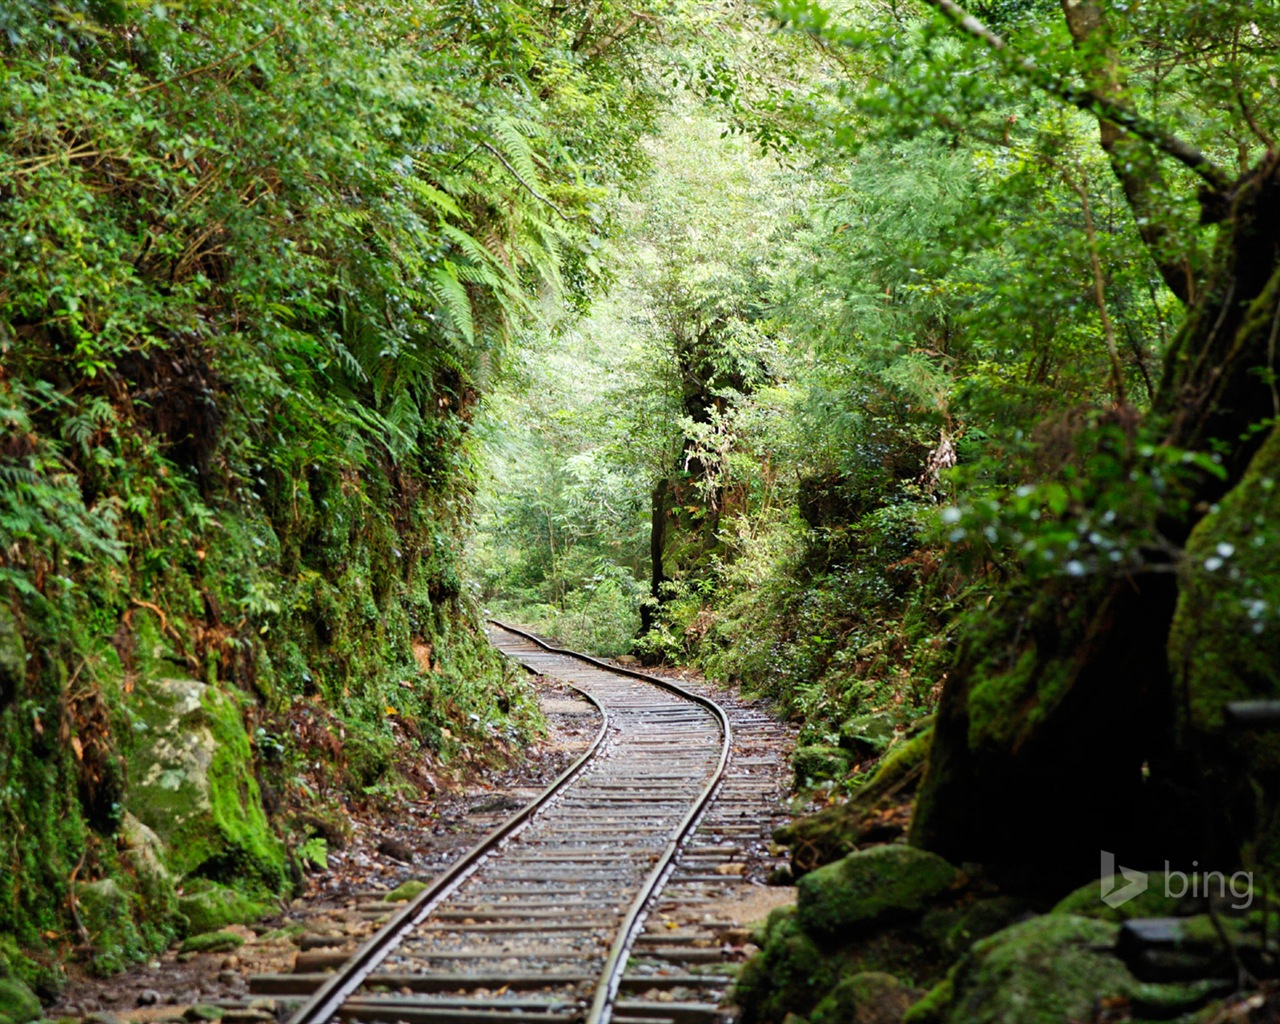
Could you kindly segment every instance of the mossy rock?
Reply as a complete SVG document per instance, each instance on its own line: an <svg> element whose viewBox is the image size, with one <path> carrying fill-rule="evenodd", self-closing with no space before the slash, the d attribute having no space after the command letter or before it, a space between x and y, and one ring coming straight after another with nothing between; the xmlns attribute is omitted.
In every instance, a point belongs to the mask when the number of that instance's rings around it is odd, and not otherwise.
<svg viewBox="0 0 1280 1024"><path fill-rule="evenodd" d="M973 943L1005 928L1028 915L1030 907L1024 900L1012 896L1000 895L975 900L965 904L932 908L926 913L921 923L921 931L945 957L952 959L966 952Z"/></svg>
<svg viewBox="0 0 1280 1024"><path fill-rule="evenodd" d="M10 934L0 933L0 979L13 977L35 991L51 994L60 990L64 977L60 967L36 961L29 957Z"/></svg>
<svg viewBox="0 0 1280 1024"><path fill-rule="evenodd" d="M792 756L795 788L800 789L826 781L838 781L843 779L849 774L851 766L849 753L841 748L822 744L814 744L797 747Z"/></svg>
<svg viewBox="0 0 1280 1024"><path fill-rule="evenodd" d="M818 1004L808 1016L812 1024L898 1024L909 1007L923 995L889 973L871 971L856 973L842 978L831 991Z"/></svg>
<svg viewBox="0 0 1280 1024"><path fill-rule="evenodd" d="M23 1024L40 1019L43 1015L41 1003L34 993L22 982L15 977L0 978L0 1016L7 1017L16 1024Z"/></svg>
<svg viewBox="0 0 1280 1024"><path fill-rule="evenodd" d="M180 875L248 876L272 891L280 890L285 880L285 849L267 823L254 773L250 743L235 702L223 691L192 679L142 679L137 686L133 700L134 732L129 767L128 810L161 838L167 847L168 867Z"/></svg>
<svg viewBox="0 0 1280 1024"><path fill-rule="evenodd" d="M780 1024L789 1014L806 1015L833 985L839 974L841 963L824 950L799 927L793 907L784 907L771 912L765 926L761 952L746 962L739 972L734 990L734 1000L742 1009L741 1024Z"/></svg>
<svg viewBox="0 0 1280 1024"><path fill-rule="evenodd" d="M957 870L937 855L908 846L895 844L858 851L807 874L797 884L797 919L806 932L819 937L834 937L865 929L883 919L899 919L922 913L929 903L949 890L960 877Z"/></svg>
<svg viewBox="0 0 1280 1024"><path fill-rule="evenodd" d="M883 712L875 714L855 717L844 722L839 729L839 747L859 757L866 757L883 753L892 743L896 734L897 721L892 715Z"/></svg>
<svg viewBox="0 0 1280 1024"><path fill-rule="evenodd" d="M1090 882L1069 894L1056 904L1049 913L1072 915L1119 923L1135 918L1166 917L1177 916L1183 909L1183 900L1164 895L1168 890L1165 872L1148 872L1148 886L1146 890L1116 907L1109 906L1101 900L1102 885L1100 881ZM1113 876L1108 891L1115 891L1129 883L1121 876Z"/></svg>
<svg viewBox="0 0 1280 1024"><path fill-rule="evenodd" d="M793 878L798 878L820 866L832 863L856 849L864 812L862 808L851 802L824 808L815 814L798 818L775 830L773 834L774 840L791 849L791 872Z"/></svg>
<svg viewBox="0 0 1280 1024"><path fill-rule="evenodd" d="M244 944L244 938L236 933L227 931L215 931L192 935L184 940L180 947L179 952L184 954L219 952L229 952L238 948Z"/></svg>
<svg viewBox="0 0 1280 1024"><path fill-rule="evenodd" d="M1112 951L1120 927L1114 923L1066 914L1048 914L1011 926L975 944L936 987L903 1017L904 1024L1059 1024L1068 1020L1090 1020L1098 1001L1115 1000L1153 1011L1152 1015L1166 1020L1199 1007L1212 989L1212 981L1182 985L1155 985L1138 982Z"/></svg>
<svg viewBox="0 0 1280 1024"><path fill-rule="evenodd" d="M871 777L857 792L856 797L861 803L880 799L892 794L909 791L922 775L927 764L933 738L933 731L930 726L891 749L884 757Z"/></svg>
<svg viewBox="0 0 1280 1024"><path fill-rule="evenodd" d="M428 887L427 882L417 879L411 879L402 883L383 897L385 902L406 902L413 899Z"/></svg>
<svg viewBox="0 0 1280 1024"><path fill-rule="evenodd" d="M932 729L925 729L907 741L896 746L883 758L870 779L858 788L848 802L823 809L815 814L799 818L775 831L773 836L778 842L791 848L791 866L793 878L798 878L820 866L832 863L856 849L864 837L867 821L875 821L874 814L893 800L908 797L925 770L932 738Z"/></svg>
<svg viewBox="0 0 1280 1024"><path fill-rule="evenodd" d="M134 899L113 878L77 885L75 893L81 919L88 934L94 952L89 962L90 969L93 973L104 976L119 973L131 963L140 960L147 950L134 918Z"/></svg>
<svg viewBox="0 0 1280 1024"><path fill-rule="evenodd" d="M178 899L178 911L187 921L184 931L188 936L218 931L232 924L248 924L259 920L269 912L269 908L237 891L221 885L203 882L196 891L185 894Z"/></svg>

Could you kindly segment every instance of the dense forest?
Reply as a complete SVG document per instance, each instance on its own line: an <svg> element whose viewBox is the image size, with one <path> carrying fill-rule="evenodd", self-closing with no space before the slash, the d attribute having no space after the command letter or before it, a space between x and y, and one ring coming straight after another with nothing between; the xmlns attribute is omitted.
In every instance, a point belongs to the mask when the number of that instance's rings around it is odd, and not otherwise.
<svg viewBox="0 0 1280 1024"><path fill-rule="evenodd" d="M738 986L745 1022L1260 1019L1276 968L1269 890L1280 877L1280 761L1265 705L1231 712L1231 702L1280 699L1280 107L1280 10L1239 0L1053 0L650 3L427 0L329 5L201 0L0 0L0 1024L26 1024L25 993L54 994L71 958L109 975L193 933L251 918L295 887L342 809L438 770L509 761L542 726L531 691L483 638L485 614L518 620L577 648L650 665L680 665L768 699L801 727L794 782L815 813L783 830L799 904L769 917ZM1175 967L1147 978L1108 951L1126 917L1185 915ZM1201 870L1249 880L1249 898L1179 908L1169 882ZM1099 854L1162 879L1131 905L1098 900ZM328 784L317 794L303 768L320 764Z"/></svg>

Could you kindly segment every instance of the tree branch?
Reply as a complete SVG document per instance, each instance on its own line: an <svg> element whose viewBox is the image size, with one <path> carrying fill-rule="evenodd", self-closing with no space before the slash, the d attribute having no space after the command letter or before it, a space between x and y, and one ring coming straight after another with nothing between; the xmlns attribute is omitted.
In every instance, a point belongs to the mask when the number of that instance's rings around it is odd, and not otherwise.
<svg viewBox="0 0 1280 1024"><path fill-rule="evenodd" d="M529 184L516 170L499 150L489 143L483 141L478 144L493 155L531 196L547 206L563 220L567 223L573 223L573 218L566 214L550 199L540 193Z"/></svg>
<svg viewBox="0 0 1280 1024"><path fill-rule="evenodd" d="M1164 130L1127 106L1112 101L1092 90L1073 86L1041 67L1030 57L1018 55L1009 50L1005 40L952 0L923 0L940 12L954 24L995 51L1007 54L1014 66L1033 84L1068 103L1113 123L1126 132L1142 139L1195 172L1216 192L1226 192L1231 184L1231 178L1196 147Z"/></svg>

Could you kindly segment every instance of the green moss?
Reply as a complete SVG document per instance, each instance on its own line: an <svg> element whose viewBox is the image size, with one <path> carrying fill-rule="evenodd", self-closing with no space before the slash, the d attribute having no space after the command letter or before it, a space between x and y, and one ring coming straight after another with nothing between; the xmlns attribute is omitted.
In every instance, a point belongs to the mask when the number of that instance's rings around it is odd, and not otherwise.
<svg viewBox="0 0 1280 1024"><path fill-rule="evenodd" d="M819 868L799 880L797 894L798 920L806 931L817 936L834 936L865 928L883 918L898 918L922 913L929 901L945 893L959 878L957 870L935 854L904 845L890 845L858 851L833 864Z"/></svg>
<svg viewBox="0 0 1280 1024"><path fill-rule="evenodd" d="M790 1013L805 1015L831 987L838 976L841 963L822 950L801 928L792 914L771 915L768 938L762 950L743 965L734 987L734 1001L743 1008L742 1024L777 1024Z"/></svg>
<svg viewBox="0 0 1280 1024"><path fill-rule="evenodd" d="M822 999L808 1016L812 1024L845 1024L849 1022L898 1021L911 1004L918 999L919 994L892 975L884 972L867 971L852 974L842 978L827 996Z"/></svg>
<svg viewBox="0 0 1280 1024"><path fill-rule="evenodd" d="M1139 983L1112 951L1119 928L1116 924L1067 914L1049 914L1011 926L975 944L940 984L904 1017L904 1024L1058 1024L1065 1020L1088 1020L1100 1001L1113 1000L1158 1011L1163 1020L1198 1007L1212 988L1212 982L1181 985L1156 985Z"/></svg>
<svg viewBox="0 0 1280 1024"><path fill-rule="evenodd" d="M1208 811L1218 817L1214 831L1233 840L1240 860L1280 879L1280 734L1265 730L1230 730L1224 726L1224 707L1229 701L1280 699L1280 525L1274 513L1280 496L1280 427L1276 427L1255 455L1240 483L1195 527L1187 543L1179 580L1179 598L1168 641L1169 662L1174 674L1174 692L1185 696L1175 703L1181 760L1196 785L1208 794Z"/></svg>
<svg viewBox="0 0 1280 1024"><path fill-rule="evenodd" d="M865 805L868 801L877 800L894 790L898 789L912 777L921 774L927 762L933 737L932 728L926 728L905 742L891 749L881 761L871 778L855 795L856 802Z"/></svg>
<svg viewBox="0 0 1280 1024"><path fill-rule="evenodd" d="M974 942L995 933L1015 922L1028 913L1029 908L1025 901L1012 896L993 896L958 905L931 908L922 919L921 930L933 946L949 959L959 956Z"/></svg>
<svg viewBox="0 0 1280 1024"><path fill-rule="evenodd" d="M894 740L897 722L892 715L882 712L877 714L857 716L843 723L839 731L839 744L841 748L862 757L884 752Z"/></svg>
<svg viewBox="0 0 1280 1024"><path fill-rule="evenodd" d="M955 998L953 971L940 981L918 1002L911 1007L902 1017L902 1024L943 1024L947 1013Z"/></svg>
<svg viewBox="0 0 1280 1024"><path fill-rule="evenodd" d="M1234 699L1280 699L1280 529L1273 514L1280 496L1280 431L1278 427L1256 454L1240 484L1225 497L1216 510L1202 520L1188 539L1178 608L1169 637L1170 662L1189 697L1188 729L1216 734L1223 729L1223 705ZM1254 744L1257 756L1265 755L1268 767L1280 766L1280 743Z"/></svg>
<svg viewBox="0 0 1280 1024"><path fill-rule="evenodd" d="M229 952L240 947L244 942L244 938L236 933L225 931L215 931L192 935L183 941L179 951L185 953Z"/></svg>
<svg viewBox="0 0 1280 1024"><path fill-rule="evenodd" d="M800 789L825 781L838 781L848 774L850 767L849 753L841 748L818 744L797 747L792 756L795 787Z"/></svg>
<svg viewBox="0 0 1280 1024"><path fill-rule="evenodd" d="M302 935L306 933L306 927L300 924L290 924L283 927L264 932L257 941L262 944L272 944L284 942L294 942Z"/></svg>
<svg viewBox="0 0 1280 1024"><path fill-rule="evenodd" d="M191 935L217 931L231 924L247 924L259 920L268 913L269 908L237 891L221 885L204 882L195 891L182 895L178 901L179 912L187 922L185 929L186 934Z"/></svg>
<svg viewBox="0 0 1280 1024"><path fill-rule="evenodd" d="M130 895L112 878L76 886L76 896L81 919L89 935L91 945L94 951L90 961L90 968L95 974L106 975L119 973L131 963L141 959L148 950L134 922L134 905Z"/></svg>
<svg viewBox="0 0 1280 1024"><path fill-rule="evenodd" d="M1100 882L1090 882L1064 897L1050 912L1056 914L1066 914L1119 923L1133 918L1174 916L1178 913L1180 901L1164 895L1168 888L1164 872L1153 872L1148 874L1148 889L1117 907L1111 907L1102 901ZM1117 875L1113 880L1113 888L1123 887L1128 881Z"/></svg>
<svg viewBox="0 0 1280 1024"><path fill-rule="evenodd" d="M386 894L384 900L388 902L399 902L412 900L429 886L426 882L416 879L411 879L404 882Z"/></svg>
<svg viewBox="0 0 1280 1024"><path fill-rule="evenodd" d="M282 888L284 877L285 849L267 823L253 769L252 751L235 701L216 688L191 679L144 679L138 683L134 705L134 745L129 770L129 809L164 840L169 850L170 865L177 873L229 877L245 874L272 891Z"/></svg>
<svg viewBox="0 0 1280 1024"><path fill-rule="evenodd" d="M797 819L774 832L774 839L792 849L791 873L797 878L819 866L832 863L856 849L862 835L864 822L892 800L899 800L910 794L912 784L923 775L932 740L932 728L928 728L893 748L881 761L872 777L855 791L850 800Z"/></svg>
<svg viewBox="0 0 1280 1024"><path fill-rule="evenodd" d="M16 1024L26 1024L42 1017L42 1007L40 1001L30 989L16 978L0 978L0 1015L6 1016Z"/></svg>

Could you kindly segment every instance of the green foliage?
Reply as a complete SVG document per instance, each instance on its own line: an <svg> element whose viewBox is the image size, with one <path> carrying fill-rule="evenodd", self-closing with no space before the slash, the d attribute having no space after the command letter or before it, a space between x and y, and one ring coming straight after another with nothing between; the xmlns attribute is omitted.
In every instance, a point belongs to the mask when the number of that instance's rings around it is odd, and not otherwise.
<svg viewBox="0 0 1280 1024"><path fill-rule="evenodd" d="M311 709L340 736L323 751L343 763L356 796L385 784L397 749L448 760L467 748L508 749L540 724L531 696L487 646L460 576L460 550L476 475L467 436L480 395L507 354L514 327L552 294L578 304L598 286L604 190L643 166L633 143L651 122L652 98L637 64L652 38L651 21L555 17L535 4L364 4L326 9L296 2L155 4L0 0L0 196L0 607L0 821L0 873L15 882L0 891L0 929L33 951L70 949L69 878L132 886L114 859L112 836L131 800L123 763L144 680L196 679L223 696L240 761L256 755L273 790L291 796L299 757L315 754L304 720ZM173 933L163 901L127 905L143 940L119 945L126 960ZM273 888L287 884L279 862L263 877L260 857L180 866L224 878L250 867ZM228 799L257 817L257 843L279 849L251 784Z"/></svg>

